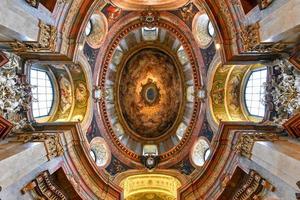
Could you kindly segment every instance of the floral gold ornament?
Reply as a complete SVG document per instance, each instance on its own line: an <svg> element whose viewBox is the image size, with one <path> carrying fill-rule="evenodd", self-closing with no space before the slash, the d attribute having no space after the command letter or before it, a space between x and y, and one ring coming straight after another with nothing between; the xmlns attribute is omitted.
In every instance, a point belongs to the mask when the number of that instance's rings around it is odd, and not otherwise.
<svg viewBox="0 0 300 200"><path fill-rule="evenodd" d="M41 0L25 0L29 5L35 8L38 8L40 1ZM57 0L58 5L59 4L65 3L68 1L66 0Z"/></svg>
<svg viewBox="0 0 300 200"><path fill-rule="evenodd" d="M258 1L259 3L259 7L261 10L265 9L271 5L274 0L260 0Z"/></svg>
<svg viewBox="0 0 300 200"><path fill-rule="evenodd" d="M14 42L8 42L14 52L19 53L38 52L54 52L56 47L57 34L57 30L55 26L45 24L44 22L40 21L39 24L40 31L39 32L38 40L34 42L22 42L18 41Z"/></svg>
<svg viewBox="0 0 300 200"><path fill-rule="evenodd" d="M236 152L240 153L241 155L246 157L250 159L252 155L252 150L255 142L260 141L270 141L272 142L280 139L278 134L268 133L262 133L248 132L250 133L245 132L247 133L242 133L241 137L239 138L238 142L235 147Z"/></svg>
<svg viewBox="0 0 300 200"><path fill-rule="evenodd" d="M282 52L287 48L289 44L288 43L284 43L278 42L279 43L265 42L261 42L260 31L259 32L260 27L259 22L253 24L242 27L241 33L240 38L241 36L243 50L247 52L267 53L272 53L270 52L277 53Z"/></svg>
<svg viewBox="0 0 300 200"><path fill-rule="evenodd" d="M153 9L149 9L147 10L142 12L141 15L140 19L144 25L145 26L148 28L152 28L156 26L159 20L159 12L157 11L151 10Z"/></svg>
<svg viewBox="0 0 300 200"><path fill-rule="evenodd" d="M18 137L14 139L14 141L27 143L28 142L44 142L45 147L47 152L47 156L49 160L50 160L56 157L63 155L64 150L61 143L60 136L57 134L36 133L35 133L33 134L21 134L16 136Z"/></svg>
<svg viewBox="0 0 300 200"><path fill-rule="evenodd" d="M269 86L265 85L268 96L269 94L272 98L272 103L276 114L273 118L274 122L278 124L282 124L290 118L294 114L300 112L300 71L295 68L292 64L285 60L277 60L272 64L274 69L278 75L273 78Z"/></svg>
<svg viewBox="0 0 300 200"><path fill-rule="evenodd" d="M143 174L130 176L121 181L121 186L124 190L124 198L127 199L148 199L149 195L144 196L147 193L158 194L160 193L166 195L164 199L173 199L171 200L177 199L177 190L181 185L180 181L176 178L168 175L158 174L154 174L150 173L152 174ZM136 193L137 194L143 194L142 198L135 198ZM159 198L154 198L157 199L161 199ZM156 196L152 196L150 197L154 197Z"/></svg>
<svg viewBox="0 0 300 200"><path fill-rule="evenodd" d="M31 6L35 8L38 8L39 4L39 0L26 0L27 3Z"/></svg>
<svg viewBox="0 0 300 200"><path fill-rule="evenodd" d="M190 3L186 5L180 9L181 14L184 20L184 21L188 21L194 17L195 13L193 13L193 3Z"/></svg>
<svg viewBox="0 0 300 200"><path fill-rule="evenodd" d="M18 63L20 62L20 58L13 54L6 53L9 58L10 58L8 63L0 68L0 115L12 123L14 126L13 130L17 130L25 127L29 123L27 118L23 113L30 109L31 92L30 91L31 86L28 84L22 82L20 77L16 74L19 67Z"/></svg>

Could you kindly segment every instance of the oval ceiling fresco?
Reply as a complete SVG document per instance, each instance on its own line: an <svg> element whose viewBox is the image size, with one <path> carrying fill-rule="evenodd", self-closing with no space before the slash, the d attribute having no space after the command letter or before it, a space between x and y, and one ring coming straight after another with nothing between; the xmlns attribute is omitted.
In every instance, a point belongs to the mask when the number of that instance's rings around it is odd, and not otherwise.
<svg viewBox="0 0 300 200"><path fill-rule="evenodd" d="M125 163L134 163L140 166L140 158L144 155L145 147L150 145L158 154L161 163L176 155L183 149L186 153L190 150L186 144L190 141L195 140L202 123L202 118L197 118L204 110L201 105L201 101L198 94L202 84L202 58L195 40L192 45L188 40L188 36L192 37L192 31L183 25L182 30L177 29L174 25L160 16L156 16L157 13L149 11L140 15L144 18L128 17L128 21L122 21L112 27L109 32L119 32L113 37L108 37L99 52L96 65L100 71L97 77L102 96L99 105L98 125L101 132L111 148L121 149L120 155L115 155ZM150 25L148 19L155 20Z"/></svg>
<svg viewBox="0 0 300 200"><path fill-rule="evenodd" d="M183 90L180 75L175 63L168 55L161 51L154 49L144 49L134 54L124 66L119 79L118 95L118 99L120 106L120 112L124 122L128 128L139 136L147 138L153 138L161 136L165 133L174 125L183 101Z"/></svg>

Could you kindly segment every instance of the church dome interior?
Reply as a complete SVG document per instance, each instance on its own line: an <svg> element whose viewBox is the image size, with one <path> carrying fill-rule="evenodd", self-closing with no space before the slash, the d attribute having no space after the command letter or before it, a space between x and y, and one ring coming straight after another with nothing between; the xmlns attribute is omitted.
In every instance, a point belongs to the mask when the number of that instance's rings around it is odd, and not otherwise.
<svg viewBox="0 0 300 200"><path fill-rule="evenodd" d="M0 0L0 200L196 200L287 200L300 199L300 0L93 0Z"/></svg>

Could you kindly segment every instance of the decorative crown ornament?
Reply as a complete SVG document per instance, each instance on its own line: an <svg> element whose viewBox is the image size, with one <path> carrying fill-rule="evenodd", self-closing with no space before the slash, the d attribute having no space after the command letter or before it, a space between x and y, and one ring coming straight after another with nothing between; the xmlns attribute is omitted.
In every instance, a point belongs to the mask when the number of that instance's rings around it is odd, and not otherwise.
<svg viewBox="0 0 300 200"><path fill-rule="evenodd" d="M154 10L151 8L150 8L146 10L141 12L141 16L140 19L145 27L150 28L150 29L153 28L158 25L158 22L160 17L159 16L159 12Z"/></svg>

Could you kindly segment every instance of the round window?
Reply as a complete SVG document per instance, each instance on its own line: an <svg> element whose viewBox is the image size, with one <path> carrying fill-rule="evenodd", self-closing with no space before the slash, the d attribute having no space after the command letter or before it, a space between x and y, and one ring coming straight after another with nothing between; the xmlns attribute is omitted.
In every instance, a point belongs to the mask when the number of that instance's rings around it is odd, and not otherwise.
<svg viewBox="0 0 300 200"><path fill-rule="evenodd" d="M193 150L192 151L192 161L193 161L195 165L199 166L203 166L205 162L208 158L210 156L211 150L210 152L210 147L208 143L205 139L201 138L195 143Z"/></svg>

